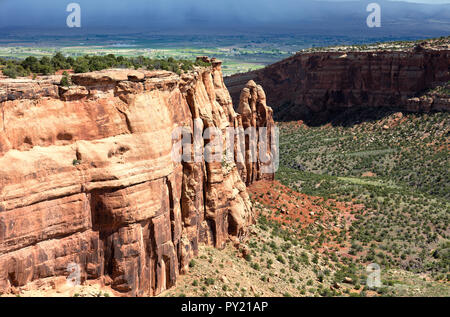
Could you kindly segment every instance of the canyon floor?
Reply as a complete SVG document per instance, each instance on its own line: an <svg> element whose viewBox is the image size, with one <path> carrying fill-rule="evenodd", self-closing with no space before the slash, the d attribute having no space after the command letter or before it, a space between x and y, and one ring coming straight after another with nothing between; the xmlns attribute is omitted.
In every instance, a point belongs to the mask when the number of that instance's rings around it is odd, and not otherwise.
<svg viewBox="0 0 450 317"><path fill-rule="evenodd" d="M400 269L390 269L381 275L386 286L377 290L369 290L356 280L350 280L349 276L345 276L343 282L336 282L336 276L343 276L339 264L330 261L328 256L322 254L315 258L314 252L307 250L300 245L291 245L282 238L270 232L266 231L259 225L255 227L254 234L250 240L252 256L246 259L231 245L221 251L208 247L201 247L200 256L191 263L191 271L188 275L181 277L176 287L162 294L163 297L309 297L328 296L356 297L399 296L450 296L449 286L444 283L435 281L424 275L419 275ZM365 277L363 272L359 271L362 283Z"/></svg>
<svg viewBox="0 0 450 317"><path fill-rule="evenodd" d="M279 123L281 168L274 183L258 182L249 188L258 216L258 221L247 244L250 252L244 248L244 253L231 246L222 252L209 248L203 248L198 259L192 262L191 273L183 278L175 289L166 292L164 296L450 296L449 253L450 216L449 187L449 149L450 118L448 113L414 114L371 109L349 114L345 112L332 123L311 128L302 122ZM367 278L366 268L371 262L381 265L382 287L371 291L365 286Z"/></svg>

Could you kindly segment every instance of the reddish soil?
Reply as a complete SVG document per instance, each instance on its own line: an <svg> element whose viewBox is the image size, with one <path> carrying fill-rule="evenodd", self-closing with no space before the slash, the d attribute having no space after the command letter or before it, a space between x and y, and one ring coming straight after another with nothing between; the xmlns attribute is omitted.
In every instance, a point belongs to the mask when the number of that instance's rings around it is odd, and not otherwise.
<svg viewBox="0 0 450 317"><path fill-rule="evenodd" d="M283 122L277 122L278 125L283 128L292 129L296 129L301 128L306 129L310 128L301 120L297 121Z"/></svg>
<svg viewBox="0 0 450 317"><path fill-rule="evenodd" d="M312 226L320 228L318 235L326 235L325 242L318 249L322 251L333 248L339 249L341 254L345 256L349 256L346 252L349 247L333 240L342 230L346 230L355 218L355 216L352 212L360 213L364 212L364 205L359 205L348 203L338 202L334 200L329 200L325 201L323 198L310 196L297 192L283 185L277 181L272 182L268 181L261 181L254 184L249 187L249 192L253 200L262 204L271 212L270 219L282 224L283 229L292 230L299 234L302 229ZM345 236L349 237L347 231ZM345 219L345 227L343 223Z"/></svg>
<svg viewBox="0 0 450 317"><path fill-rule="evenodd" d="M375 177L378 175L372 172L366 172L362 174L362 177L366 177L368 178Z"/></svg>

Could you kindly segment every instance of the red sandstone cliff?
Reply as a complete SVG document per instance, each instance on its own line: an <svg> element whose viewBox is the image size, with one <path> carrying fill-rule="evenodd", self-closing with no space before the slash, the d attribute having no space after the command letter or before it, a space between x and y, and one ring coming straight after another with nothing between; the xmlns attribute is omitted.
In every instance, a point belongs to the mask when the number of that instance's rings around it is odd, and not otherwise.
<svg viewBox="0 0 450 317"><path fill-rule="evenodd" d="M426 90L450 81L450 45L442 45L438 48L433 47L433 42L401 50L347 51L328 51L300 53L292 57L267 67L261 70L243 74L238 74L224 79L235 103L239 99L240 91L250 79L262 85L269 97L268 101L273 108L277 118L289 120L296 119L308 119L312 117L325 117L343 109L356 106L371 107L394 107L412 111L450 110L450 98L420 102L410 99Z"/></svg>
<svg viewBox="0 0 450 317"><path fill-rule="evenodd" d="M81 267L81 281L99 279L111 283L112 288L126 295L137 296L156 295L175 284L179 274L187 272L189 260L197 254L199 242L223 248L228 239L244 239L254 219L252 208L245 185L262 178L273 178L272 174L262 174L260 163L252 163L224 165L220 163L177 163L172 160L172 131L177 127L186 127L192 131L194 119L200 118L204 128L217 127L224 131L227 127L258 126L273 126L272 111L266 105L263 89L250 82L242 101L252 106L244 109L242 115L234 111L231 98L223 82L220 62L213 60L213 66L180 76L164 71L109 70L72 76L74 87L60 87L58 77L41 80L1 80L0 86L0 292L8 292L34 281L68 275L67 268L71 262Z"/></svg>

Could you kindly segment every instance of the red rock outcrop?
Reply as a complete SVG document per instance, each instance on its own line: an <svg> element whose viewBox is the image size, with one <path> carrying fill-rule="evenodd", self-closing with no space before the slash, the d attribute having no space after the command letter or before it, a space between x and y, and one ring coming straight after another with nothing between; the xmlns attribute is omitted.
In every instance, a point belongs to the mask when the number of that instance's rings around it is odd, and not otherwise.
<svg viewBox="0 0 450 317"><path fill-rule="evenodd" d="M225 81L234 101L237 102L241 90L249 80L253 80L263 86L269 97L268 101L274 109L276 118L284 120L309 119L313 117L326 117L347 108L359 106L366 107L392 107L414 111L450 110L447 103L438 102L434 103L409 101L418 94L437 85L450 81L450 49L435 49L421 46L398 51L385 50L355 52L349 51L329 51L300 53L292 57L257 71L227 77Z"/></svg>
<svg viewBox="0 0 450 317"><path fill-rule="evenodd" d="M249 226L255 219L245 185L257 179L274 177L271 173L266 175L246 161L239 170L235 163L177 162L172 159L172 147L178 140L171 137L175 128L182 127L194 134L194 122L200 123L202 130L212 126L223 130L249 124L256 126L273 126L271 109L266 106L264 91L250 83L249 109L245 108L242 116L234 111L232 101L223 81L220 61L212 60L212 67L200 68L180 76L166 71L113 70L73 75L71 88L61 87L57 76L42 80L0 80L0 292L8 292L41 279L68 275L67 268L72 262L80 267L81 282L92 279L108 280L114 290L130 296L154 296L175 285L178 275L187 272L189 261L196 255L200 242L222 249L229 238L245 240Z"/></svg>
<svg viewBox="0 0 450 317"><path fill-rule="evenodd" d="M426 112L434 110L437 111L450 111L450 81L443 85L436 87L433 89L420 96L408 99L407 104L407 109L410 111L426 111Z"/></svg>
<svg viewBox="0 0 450 317"><path fill-rule="evenodd" d="M238 112L242 117L242 126L244 129L265 127L267 130L267 136L271 139L276 136L271 135L274 131L275 124L273 118L273 110L267 106L266 95L262 87L251 80L247 84L242 91L239 102ZM258 138L252 138L246 135L245 162L244 166L237 165L242 178L248 186L258 180L274 180L274 174L263 170L264 168L273 164L277 154L277 148L268 142L261 142L258 144ZM266 162L254 158L257 153L267 153ZM263 144L267 144L267 149L262 149L257 146ZM252 148L257 150L252 150Z"/></svg>

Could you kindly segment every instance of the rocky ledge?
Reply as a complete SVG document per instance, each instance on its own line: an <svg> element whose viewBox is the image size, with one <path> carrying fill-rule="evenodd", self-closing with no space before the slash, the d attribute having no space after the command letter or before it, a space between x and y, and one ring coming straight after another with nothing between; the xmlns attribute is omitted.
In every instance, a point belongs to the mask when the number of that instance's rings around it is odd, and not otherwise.
<svg viewBox="0 0 450 317"><path fill-rule="evenodd" d="M112 70L73 75L71 87L60 87L60 76L37 79L0 79L0 294L11 292L45 279L67 277L73 265L79 269L81 283L90 280L98 280L123 295L134 296L154 296L176 284L179 275L188 272L190 260L196 255L200 243L222 248L230 239L236 243L245 239L254 217L246 186L259 179L272 179L274 174L262 174L260 162L252 163L248 158L249 144L246 140L245 163L231 164L197 162L175 163L172 158L172 131L178 127L188 128L193 133L194 119L201 119L203 128L214 127L224 130L228 127L273 127L272 110L267 106L264 91L252 81L245 87L239 108L243 113L236 113L223 80L220 61L212 60L212 65L180 76L166 71Z"/></svg>

